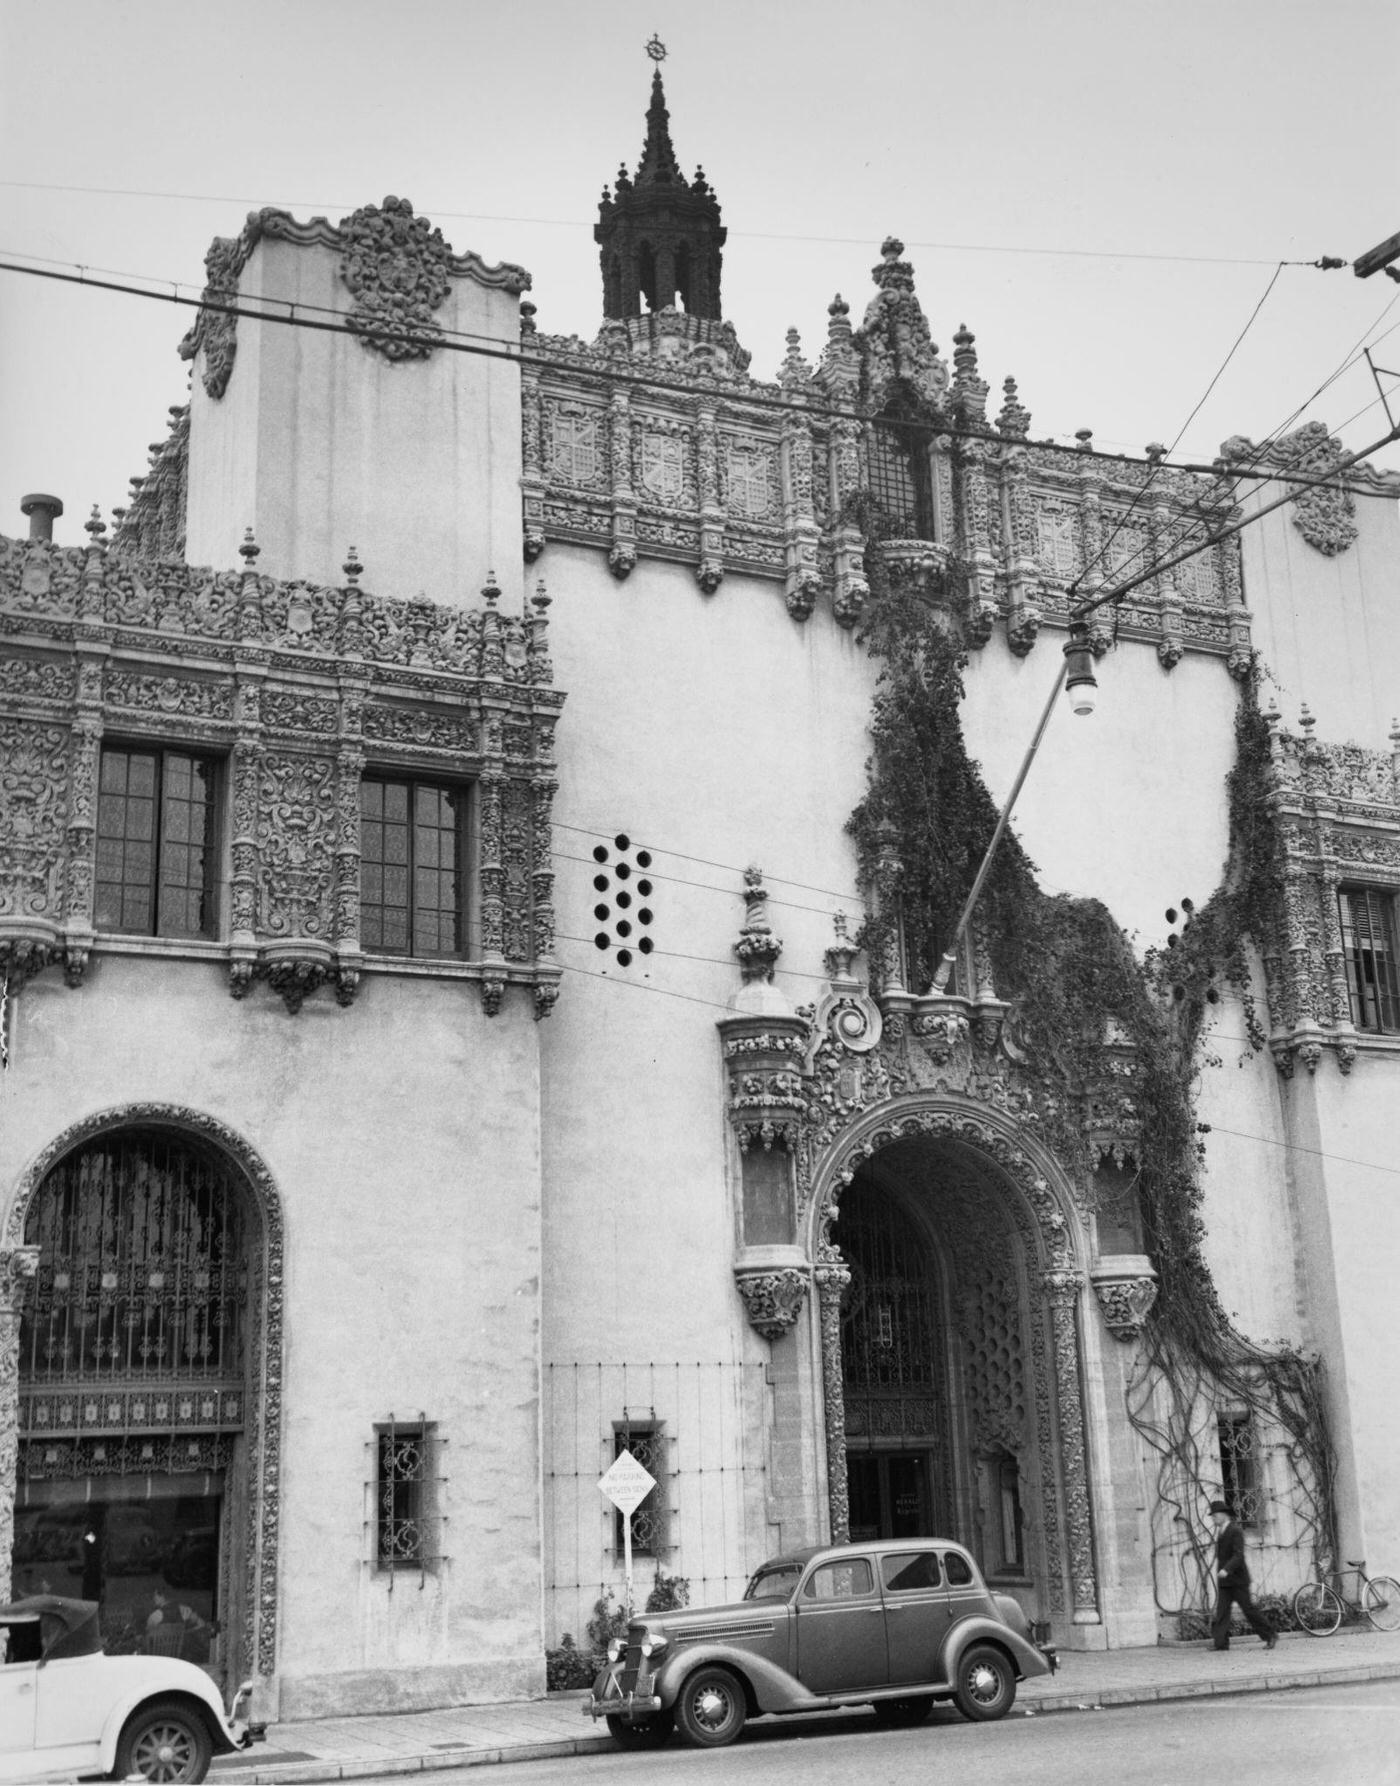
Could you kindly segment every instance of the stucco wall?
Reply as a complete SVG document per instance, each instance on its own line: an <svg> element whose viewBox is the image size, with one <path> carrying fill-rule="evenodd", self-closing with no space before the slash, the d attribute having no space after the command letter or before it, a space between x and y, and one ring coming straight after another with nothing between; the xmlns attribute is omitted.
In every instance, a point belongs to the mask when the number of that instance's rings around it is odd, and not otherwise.
<svg viewBox="0 0 1400 1786"><path fill-rule="evenodd" d="M286 1253L279 1661L282 1716L495 1698L539 1690L541 1681L538 1408L540 1234L537 1033L525 995L510 993L498 1019L483 1016L477 987L368 974L354 1008L342 1011L323 993L292 1018L264 988L235 1003L216 965L99 955L78 992L42 976L16 1000L11 1064L0 1091L0 1178L7 1200L26 1163L80 1117L140 1101L186 1106L213 1117L239 1134L270 1170L283 1202ZM373 1427L390 1416L437 1421L446 1560L420 1589L417 1574L390 1580L371 1566Z"/></svg>
<svg viewBox="0 0 1400 1786"><path fill-rule="evenodd" d="M520 502L521 440L519 370L504 360L441 347L428 358L389 361L352 335L265 323L238 319L237 353L225 395L209 397L196 367L192 388L186 557L190 563L236 567L238 546L250 525L262 550L256 567L266 574L338 585L349 547L357 548L365 565L364 586L381 595L473 604L489 569L495 569L512 612L521 599ZM242 277L239 301L283 315L290 304L319 321L348 316L352 305L333 248L265 238L256 245ZM461 274L433 318L444 334L478 347L519 346L519 299Z"/></svg>

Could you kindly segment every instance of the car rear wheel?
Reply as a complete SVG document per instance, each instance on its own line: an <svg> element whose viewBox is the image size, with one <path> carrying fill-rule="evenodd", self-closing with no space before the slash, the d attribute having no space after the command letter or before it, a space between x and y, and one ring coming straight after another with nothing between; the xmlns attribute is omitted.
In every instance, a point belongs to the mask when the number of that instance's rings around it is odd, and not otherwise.
<svg viewBox="0 0 1400 1786"><path fill-rule="evenodd" d="M933 1700L927 1695L893 1699L874 1702L873 1709L876 1721L881 1725L893 1728L911 1727L924 1721L932 1710Z"/></svg>
<svg viewBox="0 0 1400 1786"><path fill-rule="evenodd" d="M955 1698L959 1709L966 1718L975 1721L991 1721L1005 1716L1015 1700L1016 1676L1009 1660L1001 1649L985 1644L971 1646L960 1659L956 1675Z"/></svg>
<svg viewBox="0 0 1400 1786"><path fill-rule="evenodd" d="M673 1711L665 1710L640 1721L628 1721L616 1715L607 1715L606 1721L610 1734L624 1750L641 1750L658 1748L665 1744L673 1733L675 1720Z"/></svg>
<svg viewBox="0 0 1400 1786"><path fill-rule="evenodd" d="M124 1780L133 1776L160 1786L194 1786L205 1779L212 1755L212 1740L202 1715L186 1705L174 1700L155 1702L139 1709L126 1723L118 1743L112 1780Z"/></svg>
<svg viewBox="0 0 1400 1786"><path fill-rule="evenodd" d="M683 1733L689 1742L698 1746L715 1747L727 1745L737 1739L745 1723L746 1707L744 1691L738 1679L727 1669L716 1667L700 1668L686 1682L676 1702L675 1715Z"/></svg>

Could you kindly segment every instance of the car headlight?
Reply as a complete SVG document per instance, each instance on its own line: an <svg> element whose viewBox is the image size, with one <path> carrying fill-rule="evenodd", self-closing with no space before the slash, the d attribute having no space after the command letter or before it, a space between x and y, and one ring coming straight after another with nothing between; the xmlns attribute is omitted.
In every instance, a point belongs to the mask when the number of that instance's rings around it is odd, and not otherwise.
<svg viewBox="0 0 1400 1786"><path fill-rule="evenodd" d="M607 1650L607 1659L610 1664L616 1663L624 1654L626 1646L625 1639L615 1637L610 1640Z"/></svg>
<svg viewBox="0 0 1400 1786"><path fill-rule="evenodd" d="M645 1658L662 1651L669 1646L669 1638L663 1634L648 1633L640 1645L640 1652Z"/></svg>

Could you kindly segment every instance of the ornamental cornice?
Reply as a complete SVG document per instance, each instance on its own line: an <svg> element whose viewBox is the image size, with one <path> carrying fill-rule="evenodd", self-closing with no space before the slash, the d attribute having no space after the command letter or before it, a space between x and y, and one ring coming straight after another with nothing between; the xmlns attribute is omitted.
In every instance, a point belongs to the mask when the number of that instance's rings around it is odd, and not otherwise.
<svg viewBox="0 0 1400 1786"><path fill-rule="evenodd" d="M325 985L349 1005L359 984L359 784L365 766L421 770L479 785L481 960L474 965L488 1014L498 1010L506 985L527 980L543 1016L557 995L548 816L556 786L553 735L564 694L552 686L544 584L519 615L502 615L494 576L472 609L379 598L361 587L353 552L343 587L274 581L255 572L256 544L244 541L245 571L230 573L131 558L94 545L76 551L0 538L0 750L8 764L0 789L0 952L15 984L60 961L71 984L80 983L94 942L94 834L102 733L209 751L222 761L232 833L223 949L235 998L264 980L293 1011Z"/></svg>

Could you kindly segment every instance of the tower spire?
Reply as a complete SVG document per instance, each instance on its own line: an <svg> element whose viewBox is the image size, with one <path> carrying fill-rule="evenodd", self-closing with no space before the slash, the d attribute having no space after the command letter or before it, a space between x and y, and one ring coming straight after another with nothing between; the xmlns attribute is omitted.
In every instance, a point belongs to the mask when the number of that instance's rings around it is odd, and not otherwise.
<svg viewBox="0 0 1400 1786"><path fill-rule="evenodd" d="M699 168L693 182L683 176L672 142L660 66L666 47L654 36L646 46L654 66L642 156L633 179L621 168L613 189L605 188L594 233L600 251L605 317L623 319L676 305L695 317L717 321L721 319L720 296L721 249L726 238L718 201Z"/></svg>

